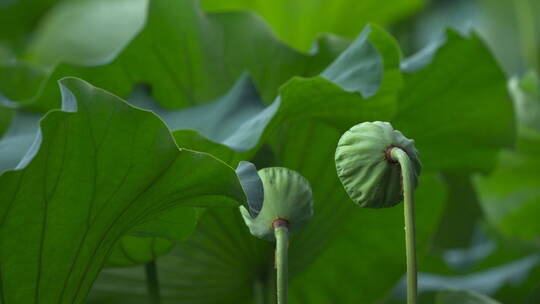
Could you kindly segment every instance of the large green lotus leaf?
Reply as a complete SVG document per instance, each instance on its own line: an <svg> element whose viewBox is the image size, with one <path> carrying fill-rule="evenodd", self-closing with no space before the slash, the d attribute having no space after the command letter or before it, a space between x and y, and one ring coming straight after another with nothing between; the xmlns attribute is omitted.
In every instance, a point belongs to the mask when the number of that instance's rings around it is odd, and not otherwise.
<svg viewBox="0 0 540 304"><path fill-rule="evenodd" d="M141 264L150 261L154 257L162 254L166 252L177 242L185 240L193 231L197 220L196 211L182 207L162 215L150 222L136 227L130 232L131 236L125 236L114 249L109 260L107 262L106 266L126 266L134 264ZM6 133L4 137L0 138L0 171L3 171L15 168L24 157L25 153L31 146L36 136L39 126L39 121L43 116L36 113L32 113L22 110L18 110L15 114L13 121ZM142 235L145 239L139 239Z"/></svg>
<svg viewBox="0 0 540 304"><path fill-rule="evenodd" d="M61 80L63 111L51 111L40 123L40 133L32 147L16 169L5 171L0 177L0 191L3 195L0 206L0 272L3 300L4 304L37 302L58 303L81 303L117 241L125 234L140 225L145 225L173 208L195 206L223 205L246 200L234 170L207 154L178 148L168 129L158 117L151 113L134 108L116 97L75 78Z"/></svg>
<svg viewBox="0 0 540 304"><path fill-rule="evenodd" d="M402 63L405 70L405 87L401 92L397 117L392 121L396 129L400 130L407 136L415 139L417 147L421 154L423 166L427 171L435 169L449 171L461 170L478 171L487 171L494 168L498 149L512 145L515 137L515 124L512 104L506 88L506 80L500 68L486 46L477 35L471 34L471 38L465 38L454 32L448 30L446 41L431 53L421 53ZM431 63L427 64L426 58L431 59Z"/></svg>
<svg viewBox="0 0 540 304"><path fill-rule="evenodd" d="M252 82L245 76L238 81L237 85L232 88L229 93L217 100L218 108L214 107L210 104L180 112L170 111L168 112L155 105L148 105L144 97L149 96L142 96L144 90L140 87L132 93L129 99L132 104L150 109L159 114L174 130L190 126L184 122L198 123L198 126L205 127L204 122L211 121L215 122L219 125L213 125L213 129L209 131L211 135L215 135L214 140L222 139L219 135L231 133L231 128L238 128L233 123L245 121L253 112L265 108ZM37 123L39 115L19 112L8 135L0 143L0 168L6 169L15 167L31 144L37 129ZM126 237L114 251L110 261L108 261L107 266L125 266L137 262L141 263L156 255L156 250L160 253L164 253L166 246L151 248L155 244L172 244L166 240L160 239L156 242L151 242L150 239L138 240L132 237ZM253 152L241 153L233 153L228 148L217 145L218 152L207 148L207 152L215 154L232 163L239 161L245 154L253 154ZM184 147L194 146L187 137L193 132L185 131L175 139ZM185 238L191 230L172 229L169 235L174 235L176 240ZM227 108L236 109L230 106L237 104L242 110L231 113ZM244 139L240 138L237 143L242 144ZM129 258L135 255L139 258ZM135 246L135 242L139 242L138 246ZM161 220L162 223L169 222ZM218 122L222 122L220 127ZM232 158L227 158L229 154Z"/></svg>
<svg viewBox="0 0 540 304"><path fill-rule="evenodd" d="M318 42L316 51L309 54L299 53L277 40L263 21L255 15L244 12L236 12L205 14L199 7L196 0L179 1L167 0L157 0L150 3L147 23L144 29L112 60L99 66L86 67L61 64L41 78L41 90L37 90L25 86L25 82L10 86L9 94L3 93L12 100L22 101L36 109L44 110L56 107L58 99L55 81L65 75L78 76L120 96L126 96L136 84L143 82L151 85L153 97L163 106L169 108L179 108L206 102L222 95L244 71L248 71L252 76L264 99L270 101L276 96L277 88L293 76L300 75L312 76L318 73L342 50L347 43L333 36L323 38ZM26 71L20 71L24 75L33 73ZM0 67L0 78L4 71ZM27 98L30 92L34 97Z"/></svg>
<svg viewBox="0 0 540 304"><path fill-rule="evenodd" d="M247 9L257 12L266 20L283 40L299 49L307 50L315 38L322 33L333 33L353 39L366 23L371 22L386 25L394 22L415 12L423 6L424 0L396 0L386 1L383 5L375 0L356 1L352 0L316 1L308 0L277 0L273 1L231 0L226 1L214 0L201 0L202 5L205 10L216 11Z"/></svg>
<svg viewBox="0 0 540 304"><path fill-rule="evenodd" d="M466 39L449 30L445 42L426 48L427 52L421 53L405 61L402 65L405 71L405 89L401 92L398 115L393 121L394 127L415 140L421 155L422 163L426 170L440 170L445 172L450 192L446 209L434 242L440 248L465 248L471 241L470 237L482 214L475 189L470 185L471 171L491 171L495 165L498 151L513 144L515 129L512 104L507 93L505 77L490 52L475 34Z"/></svg>
<svg viewBox="0 0 540 304"><path fill-rule="evenodd" d="M531 241L536 245L540 229L540 224L534 215L540 211L540 161L538 157L540 150L540 127L537 122L540 118L540 82L536 74L529 74L520 81L511 80L510 85L518 111L519 125L518 142L515 149L503 151L498 160L498 165L495 171L489 176L478 176L476 180L480 195L482 206L489 221L499 228L502 233L508 237Z"/></svg>
<svg viewBox="0 0 540 304"><path fill-rule="evenodd" d="M469 245L475 228L482 215L476 191L471 184L471 170L487 171L493 168L498 149L510 145L513 141L515 130L513 116L508 114L513 112L506 90L505 80L499 68L479 38L474 35L468 39L459 38L452 32L448 32L445 45L440 43L427 49L432 51L416 56L402 63L406 71L417 71L414 73L405 75L405 83L410 89L403 92L395 125L404 132L410 132L415 140L421 153L423 164L429 170L436 160L438 169L447 172L446 177L450 192L446 209L434 241L438 248L462 248ZM475 54L458 61L454 57L461 53L468 54ZM469 63L466 59L479 58L482 62ZM426 158L426 153L434 156L439 155L440 159ZM424 115L424 120L413 120L419 115ZM432 102L429 96L436 96L438 102ZM458 105L462 110L450 110ZM431 113L445 113L435 116ZM434 63L426 66L431 59ZM438 119L428 119L430 115ZM451 89L446 85L452 83ZM466 105L475 103L474 107ZM459 228L454 224L460 222ZM438 82L434 79L445 79Z"/></svg>

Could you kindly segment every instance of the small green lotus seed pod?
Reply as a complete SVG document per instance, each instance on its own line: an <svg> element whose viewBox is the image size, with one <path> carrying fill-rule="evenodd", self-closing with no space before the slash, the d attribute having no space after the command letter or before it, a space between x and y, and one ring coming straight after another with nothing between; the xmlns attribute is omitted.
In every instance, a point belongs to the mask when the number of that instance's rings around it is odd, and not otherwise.
<svg viewBox="0 0 540 304"><path fill-rule="evenodd" d="M263 199L262 206L256 202L250 202L250 210L241 205L240 210L246 224L253 235L259 238L271 241L275 241L274 226L274 221L278 220L280 225L285 222L291 233L304 227L313 215L313 204L311 187L306 179L298 173L290 169L278 167L259 169L258 174L262 182L263 188Z"/></svg>
<svg viewBox="0 0 540 304"><path fill-rule="evenodd" d="M352 200L362 207L375 208L390 207L399 203L403 198L400 165L391 157L390 152L394 147L403 149L411 161L412 167L411 178L413 189L416 187L421 168L418 152L414 146L414 141L407 138L400 132L394 129L390 123L378 121L374 122L365 122L354 126L340 138L336 151L335 158L337 173L346 191Z"/></svg>

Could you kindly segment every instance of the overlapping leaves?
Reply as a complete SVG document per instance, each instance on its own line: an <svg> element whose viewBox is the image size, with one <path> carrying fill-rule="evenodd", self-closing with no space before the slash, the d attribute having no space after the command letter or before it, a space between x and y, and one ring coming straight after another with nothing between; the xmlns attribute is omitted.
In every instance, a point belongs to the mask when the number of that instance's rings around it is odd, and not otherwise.
<svg viewBox="0 0 540 304"><path fill-rule="evenodd" d="M151 2L148 25L116 59L100 67L76 67L64 64L57 66L53 73L38 74L35 88L28 89L25 78L9 78L24 81L10 85L12 100L24 92L36 108L46 109L55 106L55 79L62 75L79 75L124 97L139 82L150 84L152 96L164 107L176 108L199 103L221 96L246 69L254 80L243 77L228 94L214 103L176 113L160 112L172 129L191 127L199 131L178 130L173 134L180 145L209 152L233 164L258 153L263 146L274 156L264 163L285 166L300 171L314 187L316 216L311 225L291 242L292 303L373 302L390 290L404 271L402 224L399 207L378 213L355 209L349 202L337 179L332 159L337 139L348 127L366 120L388 120L409 137L415 138L427 170L419 189L418 218L420 248L425 249L440 214L445 194L443 186L436 176L439 171L486 171L491 169L497 150L512 143L513 131L512 110L505 91L504 78L492 57L478 37L465 38L450 32L444 45L422 60L426 65L411 70L411 61L407 61L405 75L400 70L399 49L391 37L379 28L371 26L336 60L325 68L344 44L329 39L321 40L319 53L310 55L300 54L277 42L259 20L245 13L202 14L194 1L174 1L157 0ZM194 237L158 263L162 274L164 301L192 303L242 303L248 301L260 285L265 296L271 287L272 260L269 246L257 243L243 228L235 210L214 210L204 216ZM124 281L108 281L113 290L96 289L93 299L133 302L143 299L142 280L120 273ZM268 107L263 105L274 98L280 86L292 76L312 76L321 73L314 78L294 78L281 87L278 98ZM359 282L365 285L365 293L355 293ZM120 129L130 130L127 119ZM55 298L55 289L51 287L49 297ZM131 229L126 226L115 238ZM186 121L206 122L197 126ZM149 260L145 253L138 262ZM86 280L83 289L88 289L90 282ZM491 121L501 121L495 127ZM102 263L107 254L100 255ZM223 112L233 113L233 118Z"/></svg>
<svg viewBox="0 0 540 304"><path fill-rule="evenodd" d="M379 298L391 289L404 271L404 259L398 248L403 245L401 211L397 208L378 213L357 210L350 204L336 177L332 157L338 138L347 127L360 121L381 119L394 121L407 136L420 139L418 145L427 165L427 172L423 178L419 189L418 218L420 248L425 248L438 221L445 194L441 183L432 173L447 170L463 171L488 170L493 166L493 158L498 149L513 143L511 105L506 95L504 78L492 57L477 37L465 38L450 32L446 43L439 48L427 65L405 75L405 86L402 87L398 50L390 37L377 28L370 27L321 76L309 79L294 79L282 87L280 95L273 105L264 108L253 94L242 103L228 103L239 108L258 104L244 122L235 121L230 136L217 136L207 124L198 130L217 142L213 142L192 131L175 131L175 138L188 140L196 148L227 156L234 164L235 158L229 156L249 152L267 142L273 149L275 163L297 170L309 179L314 188L316 216L311 225L291 240L291 270L293 274L291 297L293 303L361 302L368 303ZM203 237L224 243L234 243L236 238L249 239L245 236L230 233L234 219L223 219L228 215L211 213L201 224L195 238ZM206 295L201 291L222 286L225 281L217 279L209 286L204 280L190 282L191 293L178 293L166 298L169 302L180 301L191 303L217 303L215 298ZM271 260L267 259L264 267L256 267L260 272L246 274L240 287L220 291L221 296L239 304L252 294L254 279L271 269ZM211 255L178 271L174 276L189 281L183 274L198 270L212 276L212 267L224 252L214 248ZM445 114L468 110L472 104L480 106L471 109L469 124L477 123L473 129L449 126ZM481 66L471 65L465 60L456 60L453 49L461 49L472 57L479 56L486 62ZM198 255L195 250L178 250L166 259L193 260ZM489 79L472 85L455 86L449 99L440 98L453 84L473 82L480 75ZM188 112L164 115L172 125L176 118L182 117L183 128L187 126ZM485 127L493 118L504 122L499 134ZM217 233L205 225L206 221L220 223L228 233ZM206 121L212 121L211 109L219 108L227 100L222 100L206 107ZM480 148L470 155L466 153L474 140L485 137ZM245 87L248 92L254 87L244 79L237 84L235 91ZM230 138L244 138L242 150L232 144ZM441 142L457 143L446 151L440 148ZM481 111L482 103L490 101L490 111ZM358 281L366 286L364 292L356 293ZM227 121L219 120L222 128L232 127ZM441 71L441 76L431 78L434 71ZM437 105L447 110L436 112ZM423 93L424 86L433 88ZM373 280L377 273L381 275L380 279ZM485 157L474 162L477 155ZM446 123L438 125L436 118ZM495 94L487 99L485 94ZM423 124L432 129L422 129ZM116 301L123 296L116 294ZM248 124L255 120L260 124ZM342 73L331 73L334 69Z"/></svg>
<svg viewBox="0 0 540 304"><path fill-rule="evenodd" d="M293 50L280 42L272 35L269 29L257 16L243 12L234 12L207 14L203 13L195 0L182 1L156 0L150 2L147 25L118 56L101 65L89 67L60 64L49 71L24 62L0 66L0 79L5 78L10 82L0 83L0 88L9 99L20 101L35 109L45 110L57 107L59 99L55 80L67 75L80 77L120 96L126 96L136 84L143 82L151 85L153 94L161 105L170 108L179 108L208 101L225 93L238 77L245 71L249 71L266 101L275 98L278 87L291 77L297 75L315 75L342 49L344 43L337 38L327 37L320 40L314 54L303 54Z"/></svg>

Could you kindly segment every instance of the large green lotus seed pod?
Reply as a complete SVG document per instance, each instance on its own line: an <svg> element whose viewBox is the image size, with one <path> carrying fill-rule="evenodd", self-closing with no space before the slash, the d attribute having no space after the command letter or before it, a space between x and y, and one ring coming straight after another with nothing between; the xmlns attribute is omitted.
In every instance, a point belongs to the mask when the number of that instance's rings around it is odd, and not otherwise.
<svg viewBox="0 0 540 304"><path fill-rule="evenodd" d="M306 179L298 173L290 169L278 167L260 169L257 173L262 183L263 192L262 199L262 204L256 199L249 200L249 209L243 206L239 208L246 224L253 235L259 238L271 241L275 241L273 222L278 219L286 221L289 231L293 232L304 227L313 216L313 204L311 187ZM249 197L262 197L253 193L257 191L246 191ZM247 180L239 175L241 180ZM247 190L247 186L243 188ZM247 166L244 161L244 166Z"/></svg>
<svg viewBox="0 0 540 304"><path fill-rule="evenodd" d="M411 173L413 189L416 187L421 168L418 152L414 146L414 141L407 138L400 132L394 129L390 123L377 121L375 122L365 122L354 126L340 138L336 151L335 158L337 173L346 191L352 200L362 207L375 208L390 207L399 203L403 198L401 176L400 165L390 157L391 148L400 148L405 151L411 161L412 167Z"/></svg>

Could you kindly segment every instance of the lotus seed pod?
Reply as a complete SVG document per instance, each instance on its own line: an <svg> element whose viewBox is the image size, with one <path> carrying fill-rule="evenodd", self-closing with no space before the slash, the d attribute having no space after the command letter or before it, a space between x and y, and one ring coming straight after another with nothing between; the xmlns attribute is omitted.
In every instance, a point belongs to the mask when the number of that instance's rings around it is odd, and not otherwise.
<svg viewBox="0 0 540 304"><path fill-rule="evenodd" d="M338 176L351 199L362 207L375 208L382 208L394 206L403 199L401 177L401 171L398 163L392 160L389 152L393 147L400 148L406 152L411 161L413 171L411 175L413 188L417 185L421 167L418 153L414 145L414 140L408 139L400 132L394 129L390 123L378 121L374 122L365 122L354 126L341 136L336 150L335 159Z"/></svg>
<svg viewBox="0 0 540 304"><path fill-rule="evenodd" d="M298 173L290 169L278 167L259 169L258 174L262 182L263 188L263 202L261 207L257 202L250 202L250 210L241 205L240 210L246 224L253 235L259 238L271 241L275 240L273 224L274 220L278 219L287 220L289 232L293 232L302 228L306 225L313 215L313 204L311 187L306 179Z"/></svg>

